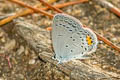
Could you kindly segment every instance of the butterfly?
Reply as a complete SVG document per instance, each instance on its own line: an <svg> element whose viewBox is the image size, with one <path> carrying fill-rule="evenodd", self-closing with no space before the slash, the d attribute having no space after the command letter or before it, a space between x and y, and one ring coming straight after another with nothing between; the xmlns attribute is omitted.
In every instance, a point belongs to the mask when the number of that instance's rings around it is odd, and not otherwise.
<svg viewBox="0 0 120 80"><path fill-rule="evenodd" d="M85 55L92 53L96 51L98 42L96 34L91 30L88 28L84 28L80 21L77 19L69 15L61 13L59 13L55 15L53 19L52 30L52 40L54 52L55 52L54 59L58 60L59 63L61 63L76 59L86 59Z"/></svg>

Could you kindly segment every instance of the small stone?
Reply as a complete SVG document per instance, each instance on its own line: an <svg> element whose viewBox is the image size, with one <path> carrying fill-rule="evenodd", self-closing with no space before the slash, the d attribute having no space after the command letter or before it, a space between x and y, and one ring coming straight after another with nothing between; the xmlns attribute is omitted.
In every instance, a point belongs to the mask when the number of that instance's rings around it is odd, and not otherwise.
<svg viewBox="0 0 120 80"><path fill-rule="evenodd" d="M22 46L21 45L18 51L17 50L18 55L19 55L24 52L24 47Z"/></svg>
<svg viewBox="0 0 120 80"><path fill-rule="evenodd" d="M4 78L0 77L0 80L6 80Z"/></svg>
<svg viewBox="0 0 120 80"><path fill-rule="evenodd" d="M34 59L30 59L32 60L29 60L29 64L35 64L35 60Z"/></svg>
<svg viewBox="0 0 120 80"><path fill-rule="evenodd" d="M70 80L70 77L66 76L65 75L65 80Z"/></svg>
<svg viewBox="0 0 120 80"><path fill-rule="evenodd" d="M116 29L112 27L111 30L111 32L116 32Z"/></svg>
<svg viewBox="0 0 120 80"><path fill-rule="evenodd" d="M2 39L1 37L1 42L4 42L2 43L6 42L5 37L3 37Z"/></svg>
<svg viewBox="0 0 120 80"><path fill-rule="evenodd" d="M71 13L71 9L67 9L66 11L69 15Z"/></svg>
<svg viewBox="0 0 120 80"><path fill-rule="evenodd" d="M78 15L83 11L79 10L75 10L73 13L73 15Z"/></svg>
<svg viewBox="0 0 120 80"><path fill-rule="evenodd" d="M92 62L93 65L99 64L96 62Z"/></svg>
<svg viewBox="0 0 120 80"><path fill-rule="evenodd" d="M109 68L107 67L109 66L105 65L101 67L104 69Z"/></svg>
<svg viewBox="0 0 120 80"><path fill-rule="evenodd" d="M0 38L3 37L4 33L2 31L0 34Z"/></svg>
<svg viewBox="0 0 120 80"><path fill-rule="evenodd" d="M93 4L90 0L89 3L89 4Z"/></svg>
<svg viewBox="0 0 120 80"><path fill-rule="evenodd" d="M103 44L105 42L101 41L97 41L100 43L98 44Z"/></svg>
<svg viewBox="0 0 120 80"><path fill-rule="evenodd" d="M22 74L18 74L18 78L23 79L24 79L24 75Z"/></svg>
<svg viewBox="0 0 120 80"><path fill-rule="evenodd" d="M29 48L27 46L25 49L25 55L27 56L29 53Z"/></svg>
<svg viewBox="0 0 120 80"><path fill-rule="evenodd" d="M94 23L90 22L90 25L93 26L93 24Z"/></svg>
<svg viewBox="0 0 120 80"><path fill-rule="evenodd" d="M117 41L117 38L112 38L111 40L115 42Z"/></svg>
<svg viewBox="0 0 120 80"><path fill-rule="evenodd" d="M9 51L15 48L16 42L15 40L11 40L5 44L5 48L3 48L7 51Z"/></svg>

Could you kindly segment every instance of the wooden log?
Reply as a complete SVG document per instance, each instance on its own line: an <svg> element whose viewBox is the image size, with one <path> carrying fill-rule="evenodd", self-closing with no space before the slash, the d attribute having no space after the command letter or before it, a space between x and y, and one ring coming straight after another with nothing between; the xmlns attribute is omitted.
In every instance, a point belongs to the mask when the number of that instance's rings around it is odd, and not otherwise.
<svg viewBox="0 0 120 80"><path fill-rule="evenodd" d="M6 25L4 25L3 29L13 38L15 38L20 44L23 43L23 46L25 44L29 45L30 48L35 51L35 53L39 55L40 59L41 60L47 64L48 63L53 65L57 68L56 70L63 73L64 75L68 77L68 79L64 78L66 80L70 79L71 80L111 80L113 76L111 76L102 71L98 69L96 69L96 68L86 64L79 60L76 60L61 64L57 64L57 63L58 62L53 59L52 58L54 54L53 55L53 51L51 47L51 39L50 32L37 26L24 21L23 19L18 19L14 20L14 22L12 22ZM56 75L58 74L53 74Z"/></svg>

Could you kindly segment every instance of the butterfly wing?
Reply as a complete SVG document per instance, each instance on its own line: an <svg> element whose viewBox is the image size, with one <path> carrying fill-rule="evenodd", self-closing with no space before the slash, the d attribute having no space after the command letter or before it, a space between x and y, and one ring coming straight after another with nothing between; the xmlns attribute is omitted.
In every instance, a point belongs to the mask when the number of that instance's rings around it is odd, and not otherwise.
<svg viewBox="0 0 120 80"><path fill-rule="evenodd" d="M58 14L54 16L53 23L52 37L53 45L54 50L56 59L60 62L64 62L74 59L79 59L77 58L81 59L83 58L82 56L87 53L90 52L90 48L91 48L92 52L95 47L87 47L89 46L87 42L86 37L89 33L91 37L92 35L93 40L95 37L95 41L97 39L95 35L93 34L95 33L91 33L91 30L85 28L85 29L83 28L81 22L80 24L79 20L75 19L75 18L65 14ZM85 33L86 32L88 33Z"/></svg>

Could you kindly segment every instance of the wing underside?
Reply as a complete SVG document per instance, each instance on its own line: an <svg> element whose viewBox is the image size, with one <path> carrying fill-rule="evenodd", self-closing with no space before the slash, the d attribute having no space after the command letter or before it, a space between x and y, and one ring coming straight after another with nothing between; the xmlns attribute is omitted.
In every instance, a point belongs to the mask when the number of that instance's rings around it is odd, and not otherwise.
<svg viewBox="0 0 120 80"><path fill-rule="evenodd" d="M87 32L86 35L84 31L87 31L82 28L82 24L76 19L72 17L67 15L67 16L63 14L58 14L54 17L53 22L52 37L54 51L56 55L56 59L59 61L63 62L64 60L64 62L67 61L74 59L83 58L82 56L86 53L87 53L89 47L88 46L86 40L86 38Z"/></svg>

